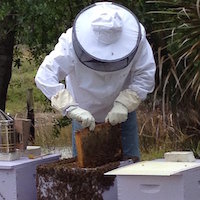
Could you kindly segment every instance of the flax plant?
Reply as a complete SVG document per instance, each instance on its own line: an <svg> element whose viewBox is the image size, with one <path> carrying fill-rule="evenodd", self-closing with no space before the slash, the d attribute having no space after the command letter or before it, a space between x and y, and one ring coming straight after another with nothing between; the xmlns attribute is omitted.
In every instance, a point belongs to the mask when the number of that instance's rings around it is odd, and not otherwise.
<svg viewBox="0 0 200 200"><path fill-rule="evenodd" d="M200 94L200 0L179 0L161 1L156 0L152 1L146 1L146 3L153 4L155 9L148 12L151 16L153 20L154 31L151 33L158 35L162 40L162 45L158 48L157 55L157 64L158 68L157 79L157 87L154 94L155 100L158 96L159 93L162 98L163 121L166 122L165 117L169 107L173 110L173 115L180 132L186 135L191 136L196 139L190 142L194 148L200 145L199 138L200 140L200 119L197 114L199 112Z"/></svg>
<svg viewBox="0 0 200 200"><path fill-rule="evenodd" d="M165 45L159 51L167 51L169 54L165 55L160 54L159 61L160 78L162 77L161 75L164 71L163 67L165 63L168 63L168 74L165 74L164 91L166 93L166 87L169 83L169 80L172 76L175 81L173 87L175 89L179 89L181 100L188 91L192 92L196 100L199 98L200 90L200 0L193 0L189 1L183 0L160 1L156 1L147 1L147 3L153 3L159 5L159 9L155 11L150 11L149 14L157 15L160 20L156 20L154 23L156 30L152 33L159 33L164 35Z"/></svg>

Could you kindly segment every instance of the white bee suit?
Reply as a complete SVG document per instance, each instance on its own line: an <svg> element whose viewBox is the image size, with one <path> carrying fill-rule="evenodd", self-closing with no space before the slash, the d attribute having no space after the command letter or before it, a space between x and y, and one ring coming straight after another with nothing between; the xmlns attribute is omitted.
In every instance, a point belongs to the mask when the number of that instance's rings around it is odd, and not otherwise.
<svg viewBox="0 0 200 200"><path fill-rule="evenodd" d="M122 135L123 157L135 157L139 158L139 148L137 130L137 124L135 111L142 100L146 98L147 94L154 90L155 63L152 50L146 38L145 30L131 11L120 5L109 2L101 2L92 5L82 10L77 16L74 22L73 28L68 29L67 32L62 34L53 51L45 58L36 75L35 80L38 88L51 100L52 106L63 114L73 119L72 124L72 137L73 155L76 156L75 135L76 130L87 127L92 131L95 127L95 123L108 122L112 125L122 123ZM65 83L61 82L65 79Z"/></svg>
<svg viewBox="0 0 200 200"><path fill-rule="evenodd" d="M94 117L96 122L104 122L106 116L111 109L115 100L121 91L128 88L136 92L142 101L145 99L148 93L152 92L154 88L154 84L155 64L151 48L146 38L144 29L141 24L142 30L142 37L136 54L130 64L125 68L117 71L107 72L96 71L85 66L78 59L74 51L72 43L72 27L67 32L62 34L55 48L45 59L38 70L35 80L38 88L43 92L48 99L57 94L61 90L67 88L73 98L75 103L80 107L90 112ZM66 85L61 82L64 78L66 82Z"/></svg>

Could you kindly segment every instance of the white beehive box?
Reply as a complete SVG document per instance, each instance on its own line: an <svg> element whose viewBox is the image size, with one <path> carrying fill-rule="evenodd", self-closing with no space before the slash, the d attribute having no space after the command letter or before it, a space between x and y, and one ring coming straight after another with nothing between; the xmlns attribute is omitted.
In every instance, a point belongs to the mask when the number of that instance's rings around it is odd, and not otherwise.
<svg viewBox="0 0 200 200"><path fill-rule="evenodd" d="M141 162L120 168L106 173L105 175L117 175L118 195L118 200L200 200L200 163L197 159L196 162L177 162L149 161Z"/></svg>
<svg viewBox="0 0 200 200"><path fill-rule="evenodd" d="M5 200L36 200L37 198L36 185L36 169L38 165L59 160L60 156L60 154L54 154L46 156L45 156L35 159L30 159L23 157L18 160L12 161L0 161L0 199Z"/></svg>

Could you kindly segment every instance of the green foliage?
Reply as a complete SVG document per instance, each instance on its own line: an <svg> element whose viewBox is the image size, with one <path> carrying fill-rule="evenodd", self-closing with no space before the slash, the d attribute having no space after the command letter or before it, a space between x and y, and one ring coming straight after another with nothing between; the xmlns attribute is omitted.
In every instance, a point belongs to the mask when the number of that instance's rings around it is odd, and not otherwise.
<svg viewBox="0 0 200 200"><path fill-rule="evenodd" d="M12 114L21 113L25 114L26 110L27 98L27 91L29 88L33 88L34 106L36 110L45 111L52 111L52 109L49 101L42 93L38 88L37 90L34 80L35 75L38 67L35 63L31 58L28 49L23 46L21 46L17 47L21 50L20 58L21 65L18 69L18 67L13 67L12 77L9 85L7 97L7 104L6 111ZM14 56L14 59L16 59L16 56Z"/></svg>
<svg viewBox="0 0 200 200"><path fill-rule="evenodd" d="M74 1L64 0L22 0L18 0L12 1L8 0L4 0L0 6L0 22L7 19L6 27L0 30L0 35L2 36L11 31L15 31L15 41L16 45L21 44L26 44L30 49L34 57L39 63L43 60L44 56L51 51L53 47L57 42L58 37L70 27L73 25L73 22L78 12L90 4L98 1L87 0L83 1L73 0ZM139 0L135 1L131 0L127 1L119 0L114 2L116 2L121 4L127 7L131 10L138 16L139 20L145 24L150 31L151 28L148 17L145 13L147 8L144 0ZM20 66L20 54L14 61L17 66Z"/></svg>
<svg viewBox="0 0 200 200"><path fill-rule="evenodd" d="M24 44L28 45L36 58L39 58L43 53L47 53L51 50L53 45L57 42L57 38L59 37L61 33L66 31L66 29L72 26L74 19L78 12L86 6L97 1L88 0L82 1L75 0L71 1L67 0L18 0L12 1L8 0L4 0L0 6L0 21L5 20L8 16L9 18L6 29L3 30L8 32L14 30L16 34L16 44ZM139 0L135 1L131 0L127 1L119 0L114 2L116 2L121 4L127 7L136 13L141 21L144 22L149 19L145 14L146 10L145 0ZM146 23L147 25L150 23Z"/></svg>
<svg viewBox="0 0 200 200"><path fill-rule="evenodd" d="M71 119L70 119L65 116L64 117L56 118L54 119L53 126L53 133L54 137L59 137L62 127L63 128L69 125L70 123L71 125Z"/></svg>
<svg viewBox="0 0 200 200"><path fill-rule="evenodd" d="M18 0L12 1L8 0L4 0L0 6L0 20L2 21L9 17L9 20L5 29L1 30L1 36L7 33L12 30L15 31L16 37L16 44L25 44L29 46L34 56L38 59L44 53L48 53L52 48L60 34L72 25L74 18L78 12L90 2L86 1L52 0Z"/></svg>
<svg viewBox="0 0 200 200"><path fill-rule="evenodd" d="M152 9L149 13L150 16L154 16L155 21L152 24L154 28L153 34L160 35L163 39L157 52L157 64L158 68L157 73L157 87L155 90L155 99L157 99L160 94L162 98L162 108L164 124L167 124L166 116L170 109L173 113L173 120L176 127L177 135L180 135L180 140L182 137L182 147L185 149L191 149L198 157L199 147L199 143L198 143L200 136L199 132L200 128L199 108L200 92L200 16L200 0L190 0L192 1L183 0L163 1L155 0L146 2L150 4L157 5L157 9Z"/></svg>
<svg viewBox="0 0 200 200"><path fill-rule="evenodd" d="M155 29L154 33L158 33L163 35L164 44L160 50L159 55L159 74L160 82L162 81L163 85L160 87L164 93L173 99L177 101L182 99L186 95L191 93L197 100L199 96L200 86L200 19L200 5L199 0L185 1L187 0L175 0L173 1L147 1L150 3L156 4L160 6L158 10L153 10L149 13L154 15L157 19L154 24ZM164 54L161 52L165 52Z"/></svg>

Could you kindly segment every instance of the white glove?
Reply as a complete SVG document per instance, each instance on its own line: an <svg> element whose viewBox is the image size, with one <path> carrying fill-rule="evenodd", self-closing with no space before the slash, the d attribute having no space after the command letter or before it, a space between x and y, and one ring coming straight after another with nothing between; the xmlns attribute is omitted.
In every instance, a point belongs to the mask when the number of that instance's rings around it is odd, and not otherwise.
<svg viewBox="0 0 200 200"><path fill-rule="evenodd" d="M132 89L127 89L125 90L120 92L119 96L116 98L115 102L118 102L122 104L126 107L127 107L129 113L135 111L138 107L141 102L141 100L135 91L130 90Z"/></svg>
<svg viewBox="0 0 200 200"><path fill-rule="evenodd" d="M77 105L74 100L70 93L65 89L63 89L60 91L55 95L51 97L51 106L57 110L64 116L66 115L66 110L69 106L76 105Z"/></svg>
<svg viewBox="0 0 200 200"><path fill-rule="evenodd" d="M116 99L113 107L106 117L105 120L105 122L110 122L111 125L115 125L115 124L124 122L126 121L128 117L128 113L132 112L137 109L137 108L141 102L141 101L137 93L129 89L125 89L127 90L122 91Z"/></svg>
<svg viewBox="0 0 200 200"><path fill-rule="evenodd" d="M118 102L114 102L114 106L113 107L106 117L105 120L105 122L109 122L111 125L115 125L119 123L121 123L127 120L128 116L128 110L125 106Z"/></svg>
<svg viewBox="0 0 200 200"><path fill-rule="evenodd" d="M95 126L95 120L94 118L91 114L91 113L86 110L83 109L77 106L70 106L67 110L67 117L69 117L69 118L77 120L79 122L81 122L83 128L89 127L90 132L91 131L94 130Z"/></svg>

